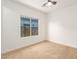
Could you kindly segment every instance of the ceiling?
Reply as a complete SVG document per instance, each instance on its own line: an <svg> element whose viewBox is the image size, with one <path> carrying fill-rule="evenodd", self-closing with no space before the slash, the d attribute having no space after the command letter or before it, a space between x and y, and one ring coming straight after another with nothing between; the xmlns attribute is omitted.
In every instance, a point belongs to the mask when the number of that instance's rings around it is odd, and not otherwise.
<svg viewBox="0 0 79 59"><path fill-rule="evenodd" d="M76 0L51 0L53 1L57 1L57 4L52 6L51 8L47 7L42 7L42 3L43 5L46 1L47 3L47 0L14 0L16 1L24 4L34 8L47 13L51 11L52 10L56 10L54 9L66 7L76 4Z"/></svg>

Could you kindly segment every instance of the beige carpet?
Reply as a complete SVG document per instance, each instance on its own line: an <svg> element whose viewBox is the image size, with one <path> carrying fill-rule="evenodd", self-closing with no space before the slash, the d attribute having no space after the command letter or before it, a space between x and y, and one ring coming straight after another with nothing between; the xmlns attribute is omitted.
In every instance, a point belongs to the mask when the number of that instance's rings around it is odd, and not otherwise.
<svg viewBox="0 0 79 59"><path fill-rule="evenodd" d="M37 44L30 47L21 49L7 54L2 55L2 59L77 59L76 56L76 52L77 54L76 49L65 46L53 43L49 42L43 42L38 44Z"/></svg>

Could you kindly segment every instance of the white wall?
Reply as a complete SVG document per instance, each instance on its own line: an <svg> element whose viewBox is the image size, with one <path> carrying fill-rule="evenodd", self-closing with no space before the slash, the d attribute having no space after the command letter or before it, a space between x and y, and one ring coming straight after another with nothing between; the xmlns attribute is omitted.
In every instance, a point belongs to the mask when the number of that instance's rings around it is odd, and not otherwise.
<svg viewBox="0 0 79 59"><path fill-rule="evenodd" d="M47 39L53 42L54 42L66 45L73 47L77 48L76 47L76 41L77 43L76 34L77 33L76 28L76 5L70 7L59 9L58 9L55 11L51 11L48 15L48 24L47 22L47 14L40 11L36 10L32 8L21 4L10 0L9 2L9 0L5 0L2 4L3 4L2 10L3 8L2 17L2 41L1 39L2 43L2 53L6 53L7 52L15 49L20 48L36 43ZM38 18L39 20L39 35L37 36L33 36L22 38L20 36L20 16L22 15L32 17ZM47 31L48 30L48 38L47 35ZM48 25L48 29L47 29L47 25Z"/></svg>
<svg viewBox="0 0 79 59"><path fill-rule="evenodd" d="M77 10L76 5L74 5L72 6L60 9L58 9L55 11L51 11L48 15L48 38L50 41L62 44L67 45L73 47L75 47L76 49L77 44L76 46L77 42L77 35L76 37L77 31L77 27L76 22L77 24L77 20L76 17L77 19L76 15L77 17L76 10L77 12L76 8Z"/></svg>
<svg viewBox="0 0 79 59"><path fill-rule="evenodd" d="M31 8L27 6L21 4L13 1L5 0L5 2L4 0L2 4L3 4L2 10L3 8L2 17L2 45L1 43L2 47L2 53L7 53L5 52L11 51L15 49L24 47L38 42L45 40L47 36L46 35L46 26L48 26L44 24L46 24L46 19L47 15L46 14L42 12ZM20 36L20 16L22 15L30 17L38 18L39 20L39 35L37 36L33 36L22 38Z"/></svg>

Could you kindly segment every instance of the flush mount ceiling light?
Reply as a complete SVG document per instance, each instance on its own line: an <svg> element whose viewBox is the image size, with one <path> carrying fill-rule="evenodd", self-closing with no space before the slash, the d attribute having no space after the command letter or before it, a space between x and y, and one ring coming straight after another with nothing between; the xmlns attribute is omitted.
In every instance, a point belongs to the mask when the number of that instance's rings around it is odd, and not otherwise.
<svg viewBox="0 0 79 59"><path fill-rule="evenodd" d="M43 8L45 6L49 7L53 5L57 5L55 4L58 2L49 0L47 2L42 5Z"/></svg>

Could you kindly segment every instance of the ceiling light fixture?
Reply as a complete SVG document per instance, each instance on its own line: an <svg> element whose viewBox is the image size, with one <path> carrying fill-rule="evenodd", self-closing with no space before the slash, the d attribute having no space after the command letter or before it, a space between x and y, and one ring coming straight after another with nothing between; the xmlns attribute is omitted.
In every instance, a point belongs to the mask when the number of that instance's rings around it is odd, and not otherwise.
<svg viewBox="0 0 79 59"><path fill-rule="evenodd" d="M50 6L53 4L50 2L48 2L47 5Z"/></svg>
<svg viewBox="0 0 79 59"><path fill-rule="evenodd" d="M45 3L41 6L45 6L49 7L53 5L56 5L57 2L55 1L47 0L49 1Z"/></svg>

